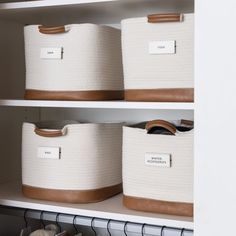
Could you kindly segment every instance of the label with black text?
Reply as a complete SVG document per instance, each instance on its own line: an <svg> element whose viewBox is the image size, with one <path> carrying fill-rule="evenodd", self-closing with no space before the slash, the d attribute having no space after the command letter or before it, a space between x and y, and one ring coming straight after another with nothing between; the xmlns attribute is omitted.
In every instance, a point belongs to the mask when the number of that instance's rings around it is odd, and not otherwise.
<svg viewBox="0 0 236 236"><path fill-rule="evenodd" d="M60 147L38 147L38 154L37 152L38 158L45 159L60 159L60 154L61 152Z"/></svg>
<svg viewBox="0 0 236 236"><path fill-rule="evenodd" d="M161 167L170 168L171 166L171 154L159 153L146 153L145 156L145 164L148 165L152 166Z"/></svg>
<svg viewBox="0 0 236 236"><path fill-rule="evenodd" d="M63 48L59 47L61 48L41 48L40 54L40 58L43 59L55 59L59 60L62 59L63 52Z"/></svg>
<svg viewBox="0 0 236 236"><path fill-rule="evenodd" d="M149 42L149 54L175 54L176 52L176 41L153 41Z"/></svg>

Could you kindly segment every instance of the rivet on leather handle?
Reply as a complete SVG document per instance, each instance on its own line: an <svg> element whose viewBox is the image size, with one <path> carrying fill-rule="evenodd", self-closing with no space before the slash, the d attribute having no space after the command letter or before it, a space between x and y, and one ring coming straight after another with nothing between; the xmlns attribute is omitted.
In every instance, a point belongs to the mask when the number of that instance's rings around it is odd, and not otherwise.
<svg viewBox="0 0 236 236"><path fill-rule="evenodd" d="M64 33L68 31L65 26L57 26L49 27L41 25L42 26L38 26L39 32L45 34L55 34Z"/></svg>
<svg viewBox="0 0 236 236"><path fill-rule="evenodd" d="M178 14L168 13L166 14L152 14L147 16L149 24L150 23L157 23L174 22L179 22L183 21L183 14Z"/></svg>
<svg viewBox="0 0 236 236"><path fill-rule="evenodd" d="M59 137L63 136L63 132L60 130L58 130L50 131L37 128L35 128L34 132L38 135L42 137Z"/></svg>
<svg viewBox="0 0 236 236"><path fill-rule="evenodd" d="M176 127L172 124L171 123L164 120L153 120L148 122L147 121L145 128L148 131L154 127L161 127L167 130L173 134L174 136L176 132Z"/></svg>

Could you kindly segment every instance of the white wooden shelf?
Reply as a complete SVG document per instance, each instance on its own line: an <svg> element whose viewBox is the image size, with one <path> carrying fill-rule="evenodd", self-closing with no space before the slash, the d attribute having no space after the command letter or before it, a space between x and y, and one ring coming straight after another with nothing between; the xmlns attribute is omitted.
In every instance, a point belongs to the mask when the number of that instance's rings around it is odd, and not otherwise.
<svg viewBox="0 0 236 236"><path fill-rule="evenodd" d="M47 7L58 6L62 6L67 5L65 6L73 5L92 4L105 2L109 2L118 1L116 0L43 0L37 1L23 1L15 2L1 3L0 5L0 9L18 9L37 8Z"/></svg>
<svg viewBox="0 0 236 236"><path fill-rule="evenodd" d="M84 216L101 218L118 220L123 221L128 221L136 223L144 223L152 225L164 225L168 227L180 228L193 229L193 217L185 217L165 215L148 213L137 211L130 210L126 208L122 205L122 194L118 195L102 202L89 204L69 204L59 203L44 201L35 200L24 197L21 192L21 183L7 183L0 185L0 205L12 207L16 207L29 209L40 210L70 214Z"/></svg>
<svg viewBox="0 0 236 236"><path fill-rule="evenodd" d="M128 4L133 2L133 3L137 4L138 3L153 2L157 0L134 0L136 1L130 0L42 0L38 0L36 1L20 1L16 2L0 3L0 10L3 9L11 10L11 9L15 10L16 9L38 8L49 7L55 7L75 5L80 5L91 4L96 5L101 3L105 3L107 5L108 3L112 3L112 2L120 4L124 3ZM173 0L170 2L180 2L180 0ZM185 2L189 1L190 0L185 0Z"/></svg>
<svg viewBox="0 0 236 236"><path fill-rule="evenodd" d="M110 24L119 23L121 19L125 18L141 16L145 16L148 14L166 11L173 11L190 12L194 11L193 5L194 0L158 0L158 4L156 0L82 0L41 0L39 1L24 1L18 2L0 3L0 18L12 20L26 24L65 24L86 22L102 24ZM171 10L170 6L174 6ZM44 17L42 19L42 13Z"/></svg>
<svg viewBox="0 0 236 236"><path fill-rule="evenodd" d="M149 109L153 110L157 109L162 110L194 110L194 103L178 103L144 102L138 102L116 101L57 101L37 100L0 100L0 106L26 107L45 107L68 108L92 108L115 109Z"/></svg>

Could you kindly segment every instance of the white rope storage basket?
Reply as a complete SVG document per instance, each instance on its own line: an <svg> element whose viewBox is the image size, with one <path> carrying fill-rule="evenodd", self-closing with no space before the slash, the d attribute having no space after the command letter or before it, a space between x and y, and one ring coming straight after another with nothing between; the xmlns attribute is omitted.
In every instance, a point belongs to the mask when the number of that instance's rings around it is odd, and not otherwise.
<svg viewBox="0 0 236 236"><path fill-rule="evenodd" d="M122 46L124 74L125 100L136 101L179 102L193 102L194 73L193 69L194 51L194 14L156 14L146 17L126 19L122 21Z"/></svg>
<svg viewBox="0 0 236 236"><path fill-rule="evenodd" d="M121 164L122 160L122 123L80 123L73 121L67 121L63 122L23 123L22 140L22 174L23 192L25 196L37 199L57 201L62 202L79 203L98 202L110 197L121 192L122 188Z"/></svg>
<svg viewBox="0 0 236 236"><path fill-rule="evenodd" d="M48 27L36 25L25 26L24 30L25 40L26 76L26 86L25 99L31 99L71 100L114 100L123 98L123 74L121 50L121 36L120 30L107 26L91 24L73 24L69 25L54 27Z"/></svg>
<svg viewBox="0 0 236 236"><path fill-rule="evenodd" d="M137 127L123 127L123 189L124 193L123 202L126 207L137 210L166 214L189 216L193 216L193 130L185 132L176 131L175 135L153 134L148 134L146 129L142 127Z"/></svg>

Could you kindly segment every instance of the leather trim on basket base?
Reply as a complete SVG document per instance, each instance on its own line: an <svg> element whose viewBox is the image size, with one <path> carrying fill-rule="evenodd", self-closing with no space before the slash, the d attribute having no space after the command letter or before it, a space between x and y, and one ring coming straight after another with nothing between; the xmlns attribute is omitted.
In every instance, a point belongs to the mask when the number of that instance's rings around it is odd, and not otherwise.
<svg viewBox="0 0 236 236"><path fill-rule="evenodd" d="M127 196L123 195L123 204L128 208L135 210L163 214L175 215L192 217L193 215L193 204L191 203L172 202L149 199Z"/></svg>
<svg viewBox="0 0 236 236"><path fill-rule="evenodd" d="M88 91L52 91L32 90L26 90L25 93L24 97L25 99L38 100L64 100L85 101L92 101L113 100L120 100L124 99L124 92L121 90L113 90L115 91L110 90L106 90Z"/></svg>
<svg viewBox="0 0 236 236"><path fill-rule="evenodd" d="M122 184L106 187L100 189L86 190L64 190L50 189L34 187L26 185L22 185L22 191L25 196L31 198L41 200L60 202L67 203L90 203L102 201L106 199L122 192Z"/></svg>
<svg viewBox="0 0 236 236"><path fill-rule="evenodd" d="M192 88L175 88L173 89L131 89L125 90L125 100L130 101L136 101L155 102L193 102L194 100L194 89Z"/></svg>

